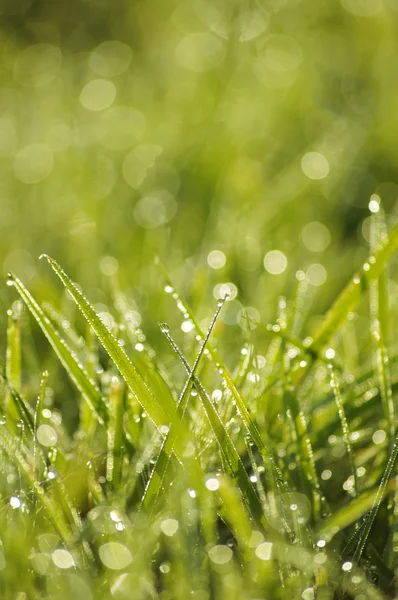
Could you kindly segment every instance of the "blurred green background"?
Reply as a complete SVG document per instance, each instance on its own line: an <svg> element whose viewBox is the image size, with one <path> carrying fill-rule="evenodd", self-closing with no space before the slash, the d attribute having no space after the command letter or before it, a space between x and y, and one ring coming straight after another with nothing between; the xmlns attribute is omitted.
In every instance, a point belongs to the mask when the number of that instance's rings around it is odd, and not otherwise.
<svg viewBox="0 0 398 600"><path fill-rule="evenodd" d="M322 312L367 254L369 202L382 200L390 223L396 219L397 180L398 0L241 0L133 1L79 0L61 1L0 0L0 254L3 273L13 270L41 300L61 293L38 257L43 251L55 257L105 313L108 309L110 281L118 280L136 308L133 318L155 334L158 321L174 318L163 292L164 282L152 262L159 256L201 317L208 314L223 283L236 298L222 317L232 339L243 325L238 312L248 306L265 321L275 318L277 295L291 295L299 278L308 275L316 312ZM0 298L5 308L16 297L3 285Z"/></svg>

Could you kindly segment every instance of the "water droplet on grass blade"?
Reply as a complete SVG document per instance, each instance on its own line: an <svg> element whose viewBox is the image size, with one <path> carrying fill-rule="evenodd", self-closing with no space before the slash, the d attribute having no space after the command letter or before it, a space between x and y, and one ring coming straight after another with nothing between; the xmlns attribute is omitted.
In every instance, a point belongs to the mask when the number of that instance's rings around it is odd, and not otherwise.
<svg viewBox="0 0 398 600"><path fill-rule="evenodd" d="M15 509L16 509L20 508L22 503L19 497L15 496L12 496L10 499L10 506Z"/></svg>
<svg viewBox="0 0 398 600"><path fill-rule="evenodd" d="M231 559L233 555L232 550L228 546L222 545L216 545L211 548L208 553L210 560L216 564L220 565L227 564Z"/></svg>
<svg viewBox="0 0 398 600"><path fill-rule="evenodd" d="M52 554L52 559L55 565L59 568L64 569L68 569L74 566L75 564L73 557L67 550L63 549L56 549Z"/></svg>
<svg viewBox="0 0 398 600"><path fill-rule="evenodd" d="M256 548L255 552L256 556L261 560L267 561L270 560L272 551L272 543L268 542L264 542L260 544Z"/></svg>
<svg viewBox="0 0 398 600"><path fill-rule="evenodd" d="M178 531L179 525L178 521L175 519L166 519L161 522L160 527L165 536L172 537Z"/></svg>
<svg viewBox="0 0 398 600"><path fill-rule="evenodd" d="M206 488L211 491L216 491L218 488L219 490L220 483L218 479L214 478L208 478L206 482Z"/></svg>
<svg viewBox="0 0 398 600"><path fill-rule="evenodd" d="M168 333L170 330L170 328L168 324L166 323L161 323L160 325L160 329L162 332L163 333Z"/></svg>
<svg viewBox="0 0 398 600"><path fill-rule="evenodd" d="M37 440L41 445L46 447L50 447L54 446L57 442L57 437L58 439L57 433L54 428L46 424L41 424L37 431Z"/></svg>

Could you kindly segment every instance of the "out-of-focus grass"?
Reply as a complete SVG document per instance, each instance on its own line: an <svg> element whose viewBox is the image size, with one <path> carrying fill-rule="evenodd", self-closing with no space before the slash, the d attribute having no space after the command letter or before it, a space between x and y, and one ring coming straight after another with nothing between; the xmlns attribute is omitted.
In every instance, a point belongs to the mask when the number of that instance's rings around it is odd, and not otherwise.
<svg viewBox="0 0 398 600"><path fill-rule="evenodd" d="M359 599L393 596L397 543L397 495L394 480L397 368L397 288L395 248L398 182L396 177L397 7L395 0L257 1L113 2L86 0L50 4L38 0L2 1L0 7L0 256L4 277L13 272L12 287L0 287L3 368L1 446L0 581L2 597L67 598L76 596L158 598L265 598L331 598L342 594ZM59 290L38 258L44 251L55 258L81 287ZM230 294L195 370L189 375L219 299ZM186 414L173 410L179 396ZM67 288L70 282L53 262ZM80 288L94 305L85 304Z"/></svg>

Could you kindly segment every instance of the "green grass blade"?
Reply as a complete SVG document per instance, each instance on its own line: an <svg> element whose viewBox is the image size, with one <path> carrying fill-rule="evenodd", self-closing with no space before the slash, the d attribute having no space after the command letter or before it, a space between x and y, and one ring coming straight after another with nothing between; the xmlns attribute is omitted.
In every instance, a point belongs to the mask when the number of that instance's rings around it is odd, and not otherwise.
<svg viewBox="0 0 398 600"><path fill-rule="evenodd" d="M174 340L172 340L173 346L184 365L188 374L190 374L196 387L208 420L216 438L224 459L228 472L236 481L247 504L248 509L257 523L267 527L267 523L264 511L258 496L248 475L239 454L222 422L220 417L206 391L197 377L193 375L189 365ZM171 339L170 333L166 336Z"/></svg>
<svg viewBox="0 0 398 600"><path fill-rule="evenodd" d="M143 504L146 506L153 498L157 497L161 487L170 458L176 442L176 435L173 430L169 430L161 447L154 467L143 497ZM178 414L182 417L184 415L194 380L199 367L200 361L203 355L225 300L219 302L218 307L208 329L207 333L202 342L198 353L195 359L192 369L188 368L188 377L178 400L177 407ZM179 350L170 335L168 325L165 323L159 326L171 345L174 351L178 354Z"/></svg>
<svg viewBox="0 0 398 600"><path fill-rule="evenodd" d="M60 279L65 287L71 295L80 310L97 335L101 343L120 372L130 389L135 398L138 400L149 417L158 428L170 422L174 407L164 406L156 400L151 391L139 374L123 349L101 320L90 303L74 283L69 278L56 261L46 255L43 255L47 260L54 271Z"/></svg>
<svg viewBox="0 0 398 600"><path fill-rule="evenodd" d="M14 315L11 309L8 314L7 341L5 371L5 375L9 384L18 392L20 391L21 375L21 345L20 322L19 315ZM15 433L16 430L16 424L20 415L18 408L15 404L14 397L8 388L5 399L5 412L7 416L7 421Z"/></svg>
<svg viewBox="0 0 398 600"><path fill-rule="evenodd" d="M395 436L395 429L394 406L391 383L391 376L389 362L389 355L387 346L388 336L388 319L389 315L388 304L388 281L386 269L383 269L378 278L373 281L370 288L370 320L371 332L375 349L375 356L376 370L379 381L380 392L387 422L387 428L389 443L390 452L391 451ZM383 246L386 242L387 236L384 215L381 206L378 212L371 215L371 251L375 252Z"/></svg>
<svg viewBox="0 0 398 600"><path fill-rule="evenodd" d="M6 390L10 397L9 401L13 407L8 416L11 416L10 421L8 424L15 435L17 422L19 419L33 437L34 431L34 411L30 404L20 395L11 382L7 378L5 366L0 362L0 378L4 380Z"/></svg>
<svg viewBox="0 0 398 600"><path fill-rule="evenodd" d="M76 386L90 407L99 423L103 424L106 418L105 405L100 392L95 384L88 375L79 361L63 339L59 335L46 315L19 279L13 275L9 275L9 280L14 286L25 304L42 330L69 376Z"/></svg>
<svg viewBox="0 0 398 600"><path fill-rule="evenodd" d="M398 454L398 437L397 435L384 472L373 503L371 510L359 539L357 547L355 551L353 559L355 564L358 564L363 552L369 536L372 527L376 518L376 516L386 492L395 467Z"/></svg>
<svg viewBox="0 0 398 600"><path fill-rule="evenodd" d="M326 522L322 523L318 531L318 536L323 539L329 541L342 530L351 525L360 521L373 506L377 498L381 501L389 490L389 488L393 489L392 483L390 486L385 486L381 494L378 488L374 489L362 493L348 504L344 506L328 518Z"/></svg>
<svg viewBox="0 0 398 600"><path fill-rule="evenodd" d="M210 356L222 375L226 388L230 391L232 398L236 404L236 408L246 428L248 433L261 454L264 462L270 469L274 471L278 479L283 485L287 492L288 486L283 475L276 463L272 454L268 449L269 444L265 442L263 438L266 434L265 430L262 436L258 427L243 397L236 386L232 375L225 365L217 351L209 344L208 348ZM184 307L184 311L195 326L196 332L203 338L204 334L198 322L194 317L193 312L187 304L182 302L178 293L174 292L173 296L175 297L176 301ZM170 282L170 278L164 266L157 259L156 264L167 281ZM175 286L171 284L170 285L175 291Z"/></svg>
<svg viewBox="0 0 398 600"><path fill-rule="evenodd" d="M124 386L118 378L114 377L111 383L111 387L109 397L109 419L107 425L107 450L106 473L106 479L111 489L117 489L121 481L122 469L123 437L123 396Z"/></svg>
<svg viewBox="0 0 398 600"><path fill-rule="evenodd" d="M349 312L360 302L364 291L368 289L372 281L376 280L382 273L386 264L398 248L398 225L395 225L389 234L387 243L364 263L363 267L353 278L340 294L327 313L321 325L317 331L309 348L318 353L335 333Z"/></svg>
<svg viewBox="0 0 398 600"><path fill-rule="evenodd" d="M72 543L73 537L70 529L56 503L53 502L37 481L35 477L35 473L27 461L23 453L18 447L15 439L4 426L0 426L0 446L6 453L11 461L15 462L23 476L28 480L35 495L38 501L42 506L49 518L55 531L60 535L63 540L67 545Z"/></svg>
<svg viewBox="0 0 398 600"><path fill-rule="evenodd" d="M344 442L351 466L352 473L354 480L354 496L357 497L359 493L359 485L357 471L352 447L350 439L350 432L345 412L342 398L339 384L336 373L332 365L330 365L331 384L334 394L342 429Z"/></svg>

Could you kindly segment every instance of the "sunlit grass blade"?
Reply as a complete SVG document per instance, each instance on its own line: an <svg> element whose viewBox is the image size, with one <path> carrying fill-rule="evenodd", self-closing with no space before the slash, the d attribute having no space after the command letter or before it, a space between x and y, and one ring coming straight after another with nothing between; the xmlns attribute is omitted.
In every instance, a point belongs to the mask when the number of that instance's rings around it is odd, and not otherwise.
<svg viewBox="0 0 398 600"><path fill-rule="evenodd" d="M10 421L9 425L12 432L15 434L17 422L22 423L31 436L33 436L34 430L34 411L30 404L20 395L13 385L8 379L6 375L6 368L0 363L0 377L4 380L7 392L9 395L9 403L12 404L13 408L8 414Z"/></svg>
<svg viewBox="0 0 398 600"><path fill-rule="evenodd" d="M16 314L9 310L8 315L7 340L5 371L5 375L9 384L18 392L20 391L21 375L21 343L20 320L20 316L19 312ZM5 413L7 416L8 425L15 431L17 421L19 417L19 411L15 404L15 400L10 390L7 390L5 398Z"/></svg>
<svg viewBox="0 0 398 600"><path fill-rule="evenodd" d="M371 510L361 533L353 558L355 565L359 562L366 545L369 535L375 520L376 516L384 497L396 464L396 462L398 455L398 436L397 436L394 443L381 481L374 499Z"/></svg>
<svg viewBox="0 0 398 600"><path fill-rule="evenodd" d="M43 411L45 398L46 386L48 378L48 372L44 371L41 378L40 385L40 390L38 398L36 404L34 415L34 436L33 459L33 469L35 477L38 475L36 470L38 466L37 458L38 452L37 431L41 423L43 416Z"/></svg>
<svg viewBox="0 0 398 600"><path fill-rule="evenodd" d="M224 363L216 349L209 343L208 350L210 355L219 372L222 376L224 384L231 394L232 398L236 404L236 408L248 432L261 454L265 465L275 472L275 475L287 491L288 487L284 477L276 463L273 456L268 447L270 445L262 438L266 436L264 429L261 435L258 427L243 397L236 386L232 375ZM174 296L177 302L181 304L185 312L194 325L196 332L203 338L204 334L198 322L189 306L182 302L178 293L174 292ZM170 284L171 288L175 290L175 286L170 283L170 277L165 268L158 260L156 264L165 278Z"/></svg>
<svg viewBox="0 0 398 600"><path fill-rule="evenodd" d="M155 425L158 427L169 424L172 418L174 407L165 406L156 399L135 368L123 349L101 320L92 306L80 290L69 278L56 261L46 255L43 255L47 260L66 288L74 300L87 321L92 327L96 333L101 343L120 372L132 392Z"/></svg>
<svg viewBox="0 0 398 600"><path fill-rule="evenodd" d="M354 497L358 496L359 492L359 485L357 471L352 447L350 437L350 432L345 412L338 379L335 371L332 365L330 365L331 386L333 390L340 420L343 433L344 444L345 444L347 455L349 459L354 483Z"/></svg>
<svg viewBox="0 0 398 600"><path fill-rule="evenodd" d="M389 316L388 303L388 281L386 269L384 269L376 279L371 283L370 290L370 322L371 332L375 349L375 358L376 370L379 381L380 391L387 423L387 429L390 449L391 451L395 436L394 406L391 383L391 377L389 361L389 355L387 346L388 340ZM371 248L371 252L377 252L387 242L387 234L384 213L380 205L379 210L371 216L370 238Z"/></svg>
<svg viewBox="0 0 398 600"><path fill-rule="evenodd" d="M224 459L229 474L235 479L246 502L250 512L257 523L267 527L267 522L264 511L259 498L248 475L237 450L232 441L221 420L219 415L212 402L199 380L192 372L183 354L168 332L166 337L171 340L173 348L177 353L185 367L187 372L194 382L210 425L213 431Z"/></svg>
<svg viewBox="0 0 398 600"><path fill-rule="evenodd" d="M123 452L123 396L124 386L116 377L112 379L109 397L109 419L107 425L107 451L106 474L106 478L110 488L117 489L121 481Z"/></svg>
<svg viewBox="0 0 398 600"><path fill-rule="evenodd" d="M168 461L174 449L176 438L176 434L173 430L169 430L162 444L156 463L154 467L143 497L143 504L147 506L151 499L156 497L162 484L168 464ZM200 361L203 355L221 310L225 300L219 302L219 304L211 322L206 335L202 341L198 354L196 356L192 369L188 368L188 377L183 387L177 403L177 409L178 413L181 417L184 415L192 386L194 380L199 367ZM161 330L165 335L174 350L178 355L178 349L174 343L169 333L169 326L164 323L160 325Z"/></svg>
<svg viewBox="0 0 398 600"><path fill-rule="evenodd" d="M29 292L18 278L10 274L9 279L17 290L20 296L42 330L69 376L83 396L85 400L89 405L99 423L103 424L106 417L106 408L100 392L98 388L85 371L82 365L63 339L59 335L48 318Z"/></svg>
<svg viewBox="0 0 398 600"><path fill-rule="evenodd" d="M336 332L347 315L360 301L363 295L364 291L368 289L372 281L376 280L380 276L384 269L386 264L398 248L398 225L395 225L389 234L387 243L366 261L361 269L348 284L339 295L327 313L321 325L317 331L309 348L318 353Z"/></svg>
<svg viewBox="0 0 398 600"><path fill-rule="evenodd" d="M378 496L380 501L384 498L389 489L392 491L392 483L390 486L386 486L381 494L378 488L373 489L367 492L363 492L356 498L328 518L325 522L321 524L318 530L318 534L320 538L330 541L336 535L347 527L360 521L368 512L374 504Z"/></svg>
<svg viewBox="0 0 398 600"><path fill-rule="evenodd" d="M15 439L7 430L4 426L0 426L0 446L6 453L11 461L15 461L18 468L22 474L30 484L31 488L34 492L38 502L43 508L48 516L55 531L59 534L66 545L70 545L73 540L73 535L71 530L66 522L62 513L56 503L52 501L43 488L35 478L35 474L22 452L17 446Z"/></svg>
<svg viewBox="0 0 398 600"><path fill-rule="evenodd" d="M95 334L90 325L87 325L86 332L86 354L85 369L90 379L95 380L96 372L99 368L96 344L96 339ZM79 403L79 427L86 435L95 430L96 418L88 403L84 399L82 395L82 399Z"/></svg>

